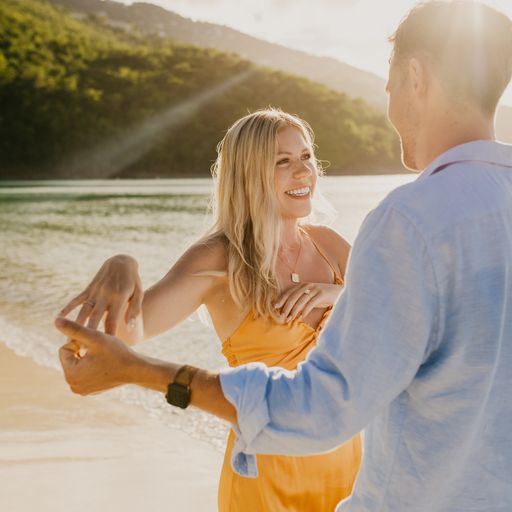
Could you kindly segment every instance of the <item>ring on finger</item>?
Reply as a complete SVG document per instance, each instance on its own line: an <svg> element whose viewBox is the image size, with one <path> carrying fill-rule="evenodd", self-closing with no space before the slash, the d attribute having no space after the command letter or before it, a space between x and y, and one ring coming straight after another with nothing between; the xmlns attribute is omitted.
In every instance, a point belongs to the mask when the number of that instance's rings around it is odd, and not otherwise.
<svg viewBox="0 0 512 512"><path fill-rule="evenodd" d="M94 308L95 306L95 302L89 299L84 301L84 305L88 305Z"/></svg>

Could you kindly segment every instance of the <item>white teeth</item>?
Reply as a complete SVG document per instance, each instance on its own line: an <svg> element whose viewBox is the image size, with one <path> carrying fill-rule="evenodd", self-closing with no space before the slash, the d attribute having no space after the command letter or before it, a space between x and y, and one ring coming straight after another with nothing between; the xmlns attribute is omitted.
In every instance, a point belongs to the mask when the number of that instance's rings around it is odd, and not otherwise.
<svg viewBox="0 0 512 512"><path fill-rule="evenodd" d="M302 188L294 189L286 192L286 194L294 196L304 196L310 193L310 187L304 187Z"/></svg>

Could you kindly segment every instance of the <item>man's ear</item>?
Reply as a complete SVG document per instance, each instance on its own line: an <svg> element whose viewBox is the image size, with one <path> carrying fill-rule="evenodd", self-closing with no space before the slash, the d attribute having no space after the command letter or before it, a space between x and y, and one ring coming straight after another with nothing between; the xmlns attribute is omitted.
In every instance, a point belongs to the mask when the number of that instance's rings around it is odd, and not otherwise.
<svg viewBox="0 0 512 512"><path fill-rule="evenodd" d="M413 93L418 97L424 97L427 93L429 87L430 77L429 70L424 62L417 58L415 56L409 60L408 66L409 82Z"/></svg>

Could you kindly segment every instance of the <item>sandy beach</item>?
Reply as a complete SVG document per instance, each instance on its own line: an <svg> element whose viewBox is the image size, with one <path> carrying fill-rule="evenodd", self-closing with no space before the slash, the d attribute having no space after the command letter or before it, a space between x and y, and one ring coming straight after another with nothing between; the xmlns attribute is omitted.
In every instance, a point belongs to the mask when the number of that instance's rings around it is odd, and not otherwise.
<svg viewBox="0 0 512 512"><path fill-rule="evenodd" d="M83 397L71 394L59 371L39 366L30 359L21 357L0 343L0 510L12 512L38 512L169 511L216 511L216 491L223 454L205 442L195 440L182 432L165 426L136 407L99 397Z"/></svg>

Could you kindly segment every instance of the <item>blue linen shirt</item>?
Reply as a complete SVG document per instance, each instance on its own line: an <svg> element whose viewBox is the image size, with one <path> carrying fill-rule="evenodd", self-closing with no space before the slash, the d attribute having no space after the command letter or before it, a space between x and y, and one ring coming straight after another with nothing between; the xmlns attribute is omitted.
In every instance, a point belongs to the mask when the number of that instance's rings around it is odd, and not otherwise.
<svg viewBox="0 0 512 512"><path fill-rule="evenodd" d="M512 147L492 141L475 141L452 148L435 160L416 180L393 191L366 218L354 244L347 271L346 286L336 304L314 350L295 372L254 363L223 371L220 378L224 394L238 413L237 438L231 461L235 471L248 476L257 476L255 454L306 454L329 451L365 428L363 462L352 496L339 504L337 510L345 512L512 512L512 284Z"/></svg>

